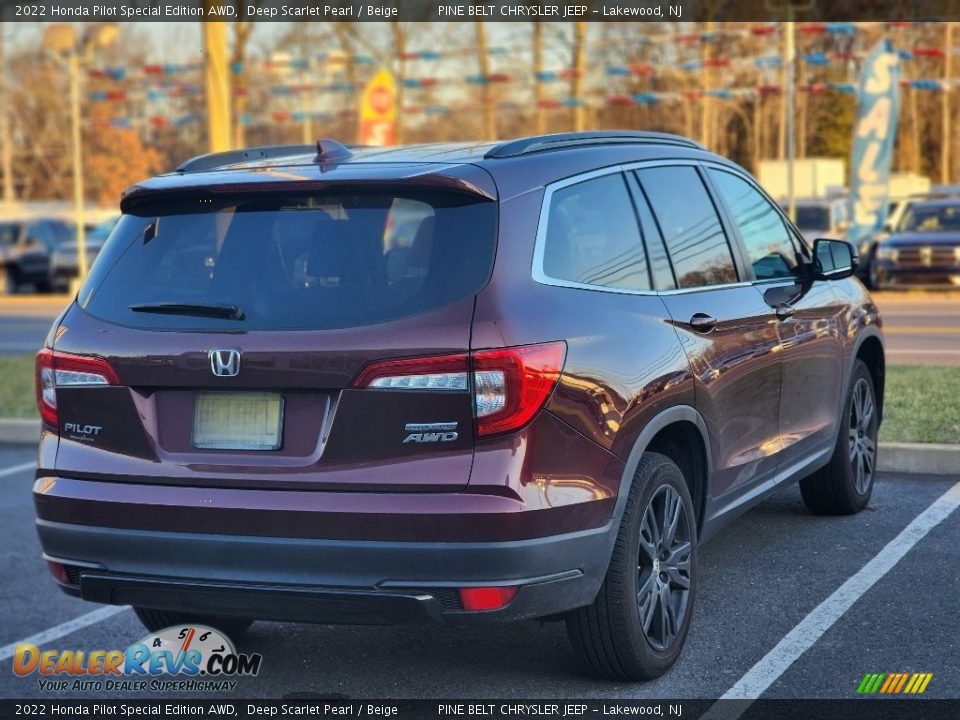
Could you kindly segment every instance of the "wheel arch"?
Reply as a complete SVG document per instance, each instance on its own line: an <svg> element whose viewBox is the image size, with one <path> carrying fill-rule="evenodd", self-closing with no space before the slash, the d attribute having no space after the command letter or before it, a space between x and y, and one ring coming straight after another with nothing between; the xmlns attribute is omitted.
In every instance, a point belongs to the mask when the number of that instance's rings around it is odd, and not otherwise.
<svg viewBox="0 0 960 720"><path fill-rule="evenodd" d="M693 406L679 405L664 409L647 423L634 442L626 463L621 479L614 517L618 525L623 512L628 494L642 456L649 451L661 453L671 458L681 468L691 494L697 518L697 529L699 534L704 522L706 500L710 491L713 464L710 441L705 422L700 414ZM694 452L685 451L691 442L695 444Z"/></svg>
<svg viewBox="0 0 960 720"><path fill-rule="evenodd" d="M885 372L886 367L884 348L879 331L871 329L864 332L857 344L853 357L853 363L858 359L863 361L869 369L873 382L877 400L879 419L882 423L884 404Z"/></svg>

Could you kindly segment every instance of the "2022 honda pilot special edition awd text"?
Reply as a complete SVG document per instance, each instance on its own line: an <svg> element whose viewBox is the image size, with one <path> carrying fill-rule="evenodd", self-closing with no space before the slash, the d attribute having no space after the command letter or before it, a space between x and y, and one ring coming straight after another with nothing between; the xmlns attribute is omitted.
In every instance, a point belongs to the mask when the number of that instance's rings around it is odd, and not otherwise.
<svg viewBox="0 0 960 720"><path fill-rule="evenodd" d="M884 356L878 311L854 273L857 258L852 244L824 238L811 246L743 169L686 139L654 132L556 134L497 143L354 149L325 139L312 146L262 148L201 157L126 191L119 220L76 298L55 323L37 359L37 397L44 426L34 491L39 536L52 573L64 591L94 602L132 605L150 630L192 620L237 633L257 619L328 623L470 622L535 618L565 619L572 645L588 668L605 677L634 680L656 677L675 663L685 641L697 591L697 547L731 519L785 485L799 480L805 504L816 514L849 514L864 508L872 492L884 382Z"/></svg>

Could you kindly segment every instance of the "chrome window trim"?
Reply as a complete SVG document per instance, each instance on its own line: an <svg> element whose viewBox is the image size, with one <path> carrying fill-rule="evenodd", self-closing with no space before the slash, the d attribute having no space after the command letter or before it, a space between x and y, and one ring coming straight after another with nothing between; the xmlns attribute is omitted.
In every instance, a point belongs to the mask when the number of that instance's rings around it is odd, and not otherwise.
<svg viewBox="0 0 960 720"><path fill-rule="evenodd" d="M548 215L553 194L557 191L570 186L608 175L621 174L638 169L669 166L691 166L695 167L714 166L720 169L735 170L734 166L708 161L681 158L674 160L664 159L626 163L615 165L593 170L552 182L545 186L539 217L534 249L531 274L534 281L541 285L584 290L614 294L639 296L660 296L677 295L717 290L752 286L754 281L746 281L688 288L678 288L667 290L635 290L600 286L557 278L547 275L543 269Z"/></svg>

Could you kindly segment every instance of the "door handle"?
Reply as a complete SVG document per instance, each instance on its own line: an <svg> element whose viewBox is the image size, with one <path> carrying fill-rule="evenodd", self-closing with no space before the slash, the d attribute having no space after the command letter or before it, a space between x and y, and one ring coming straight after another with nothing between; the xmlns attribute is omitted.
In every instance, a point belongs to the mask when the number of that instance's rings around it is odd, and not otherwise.
<svg viewBox="0 0 960 720"><path fill-rule="evenodd" d="M783 321L793 317L795 314L795 308L787 304L780 304L775 309L775 313L778 320Z"/></svg>
<svg viewBox="0 0 960 720"><path fill-rule="evenodd" d="M697 312L690 319L690 326L696 331L702 333L709 333L714 329L717 323L716 319L704 313Z"/></svg>

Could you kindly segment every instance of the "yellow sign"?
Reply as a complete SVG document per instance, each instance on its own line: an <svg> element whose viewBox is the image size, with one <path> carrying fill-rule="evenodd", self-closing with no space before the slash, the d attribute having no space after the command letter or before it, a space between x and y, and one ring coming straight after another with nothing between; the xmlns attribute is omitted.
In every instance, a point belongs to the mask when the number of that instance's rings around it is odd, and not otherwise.
<svg viewBox="0 0 960 720"><path fill-rule="evenodd" d="M385 69L380 69L365 87L361 100L359 133L358 142L364 145L376 145L380 146L393 144L395 135L396 107L396 85L392 73Z"/></svg>

